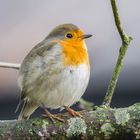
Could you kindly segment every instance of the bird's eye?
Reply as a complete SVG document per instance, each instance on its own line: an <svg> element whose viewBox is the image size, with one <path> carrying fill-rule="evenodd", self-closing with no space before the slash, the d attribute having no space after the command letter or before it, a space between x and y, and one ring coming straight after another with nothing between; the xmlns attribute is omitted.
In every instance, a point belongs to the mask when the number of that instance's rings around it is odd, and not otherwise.
<svg viewBox="0 0 140 140"><path fill-rule="evenodd" d="M74 36L70 33L69 33L67 34L66 35L67 38L72 38Z"/></svg>

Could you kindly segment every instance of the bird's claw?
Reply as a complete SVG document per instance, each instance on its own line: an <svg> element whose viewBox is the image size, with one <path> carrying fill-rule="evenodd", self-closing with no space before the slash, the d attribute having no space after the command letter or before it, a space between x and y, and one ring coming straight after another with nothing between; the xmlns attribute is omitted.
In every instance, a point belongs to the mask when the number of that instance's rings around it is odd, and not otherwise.
<svg viewBox="0 0 140 140"><path fill-rule="evenodd" d="M57 116L50 113L49 115L47 114L42 114L43 117L47 117L48 118L54 123L55 123L55 120L62 122L64 122L64 119L61 118Z"/></svg>

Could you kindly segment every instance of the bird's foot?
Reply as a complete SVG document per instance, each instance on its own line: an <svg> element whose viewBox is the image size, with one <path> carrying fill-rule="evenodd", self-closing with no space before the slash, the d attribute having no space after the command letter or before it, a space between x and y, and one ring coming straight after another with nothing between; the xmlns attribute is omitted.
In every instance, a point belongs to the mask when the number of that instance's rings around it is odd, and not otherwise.
<svg viewBox="0 0 140 140"><path fill-rule="evenodd" d="M65 120L57 116L52 114L46 109L43 110L45 110L45 114L42 114L43 117L48 117L54 124L55 122L55 120L57 120L61 122L65 122L63 121Z"/></svg>
<svg viewBox="0 0 140 140"><path fill-rule="evenodd" d="M64 106L65 108L69 113L71 115L74 117L77 117L84 118L79 112L75 111L67 106Z"/></svg>

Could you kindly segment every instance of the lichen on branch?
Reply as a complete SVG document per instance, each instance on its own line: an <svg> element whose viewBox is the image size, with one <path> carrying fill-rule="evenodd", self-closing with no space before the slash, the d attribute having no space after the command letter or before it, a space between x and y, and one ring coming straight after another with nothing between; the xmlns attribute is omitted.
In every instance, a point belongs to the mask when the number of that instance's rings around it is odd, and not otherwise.
<svg viewBox="0 0 140 140"><path fill-rule="evenodd" d="M26 121L19 121L15 120L7 121L0 121L0 139L6 139L10 138L16 140L21 139L19 140L32 139L42 139L44 140L49 139L54 140L58 139L62 140L73 139L85 139L83 140L90 139L88 140L95 139L101 140L106 139L121 139L125 140L134 139L140 139L140 104L135 104L127 108L120 108L116 109L110 108L104 108L98 107L95 111L85 112L86 111L81 112L84 118L84 119L78 117L74 118L70 116L66 113L62 114L59 114L59 117L62 117L65 121L64 123L56 121L55 123L52 123L49 119L45 118L40 118L30 119Z"/></svg>

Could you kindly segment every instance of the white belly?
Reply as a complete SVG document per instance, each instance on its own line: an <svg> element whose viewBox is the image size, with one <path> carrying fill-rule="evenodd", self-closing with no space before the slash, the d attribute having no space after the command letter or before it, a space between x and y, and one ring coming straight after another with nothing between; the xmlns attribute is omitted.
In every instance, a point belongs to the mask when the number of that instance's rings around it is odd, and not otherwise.
<svg viewBox="0 0 140 140"><path fill-rule="evenodd" d="M41 85L39 90L34 92L37 92L35 98L39 104L43 103L44 104L49 108L58 108L64 106L64 105L69 106L70 106L80 99L81 95L82 96L86 89L88 84L90 72L86 64L83 64L77 67L68 67L58 74L52 76ZM39 95L38 97L36 96ZM39 93L41 94L38 94Z"/></svg>

